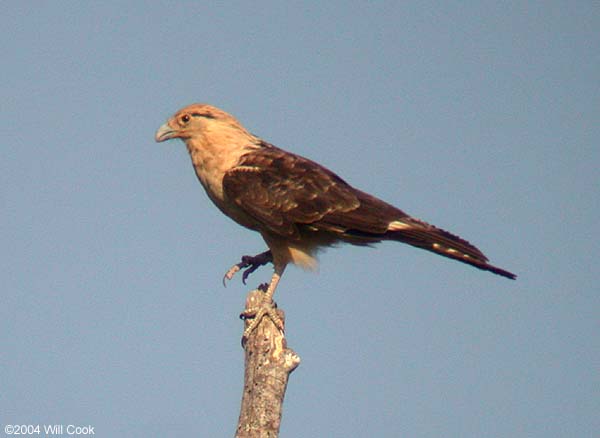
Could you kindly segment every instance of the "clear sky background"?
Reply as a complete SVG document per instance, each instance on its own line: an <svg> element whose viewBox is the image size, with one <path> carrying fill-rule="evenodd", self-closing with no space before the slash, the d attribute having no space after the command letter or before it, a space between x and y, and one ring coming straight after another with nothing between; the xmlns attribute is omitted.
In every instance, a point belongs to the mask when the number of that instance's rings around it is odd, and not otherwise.
<svg viewBox="0 0 600 438"><path fill-rule="evenodd" d="M289 268L275 297L287 314L287 340L303 361L291 376L284 407L281 437L600 437L600 282L598 230L600 218L600 7L597 2L226 2L5 2L1 7L1 184L0 423L5 424L90 424L101 437L233 436L239 411L243 376L242 323L238 318L248 289L270 279L270 266L255 273L246 288L237 277L224 289L221 275L242 256L266 249L259 236L234 224L211 204L196 179L182 142L154 143L154 131L180 107L195 102L209 102L235 115L251 131L276 145L321 162L354 185L475 243L498 265L520 275L515 282L394 242L371 249L345 247L324 252L318 274Z"/></svg>

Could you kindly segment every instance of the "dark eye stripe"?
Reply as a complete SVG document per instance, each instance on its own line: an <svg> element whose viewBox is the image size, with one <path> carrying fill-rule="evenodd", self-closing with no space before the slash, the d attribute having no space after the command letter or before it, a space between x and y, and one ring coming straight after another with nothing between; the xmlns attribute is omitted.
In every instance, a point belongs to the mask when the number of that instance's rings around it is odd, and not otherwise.
<svg viewBox="0 0 600 438"><path fill-rule="evenodd" d="M216 118L212 115L208 113L192 113L191 115L194 117L202 117L211 119L215 119Z"/></svg>

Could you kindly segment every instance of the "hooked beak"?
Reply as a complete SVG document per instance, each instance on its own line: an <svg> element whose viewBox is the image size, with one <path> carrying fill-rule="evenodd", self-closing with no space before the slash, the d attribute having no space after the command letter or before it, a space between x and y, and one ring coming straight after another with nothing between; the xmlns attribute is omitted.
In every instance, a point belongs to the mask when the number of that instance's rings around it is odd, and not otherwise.
<svg viewBox="0 0 600 438"><path fill-rule="evenodd" d="M170 127L168 123L165 123L158 129L155 135L155 141L158 142L162 142L173 138L177 136L177 131Z"/></svg>

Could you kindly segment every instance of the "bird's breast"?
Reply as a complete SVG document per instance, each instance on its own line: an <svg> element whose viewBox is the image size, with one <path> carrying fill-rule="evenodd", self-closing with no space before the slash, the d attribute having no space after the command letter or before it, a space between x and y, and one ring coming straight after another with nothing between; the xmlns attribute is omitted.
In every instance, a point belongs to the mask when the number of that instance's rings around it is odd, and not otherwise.
<svg viewBox="0 0 600 438"><path fill-rule="evenodd" d="M198 179L213 203L226 215L242 226L255 230L257 230L257 222L238 207L235 203L228 199L224 193L223 186L223 179L226 173L237 163L239 154L234 154L226 156L218 151L213 151L209 148L190 147L188 144L188 149L193 166Z"/></svg>

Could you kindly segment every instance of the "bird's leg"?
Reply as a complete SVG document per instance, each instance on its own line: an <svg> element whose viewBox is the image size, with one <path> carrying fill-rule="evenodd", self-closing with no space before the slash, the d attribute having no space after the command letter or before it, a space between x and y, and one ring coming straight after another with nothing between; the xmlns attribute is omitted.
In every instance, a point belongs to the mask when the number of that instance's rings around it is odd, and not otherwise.
<svg viewBox="0 0 600 438"><path fill-rule="evenodd" d="M265 290L259 287L260 289L265 291L262 302L256 308L246 309L240 314L240 318L245 319L252 319L244 331L242 338L242 346L244 344L250 334L258 325L263 317L268 316L279 330L283 331L284 329L283 322L276 310L276 305L272 298L285 269L285 265L281 266L276 265L271 281Z"/></svg>
<svg viewBox="0 0 600 438"><path fill-rule="evenodd" d="M272 303L272 299L275 292L277 286L285 269L285 265L279 269L275 268L275 272L273 273L272 278L265 293L264 301L267 303Z"/></svg>
<svg viewBox="0 0 600 438"><path fill-rule="evenodd" d="M242 278L243 284L246 284L247 277L253 272L261 266L273 261L272 255L270 250L264 252L254 256L243 256L240 262L232 266L226 273L223 278L223 284L226 285L226 280L231 280L236 273L241 270L245 269L243 273Z"/></svg>

